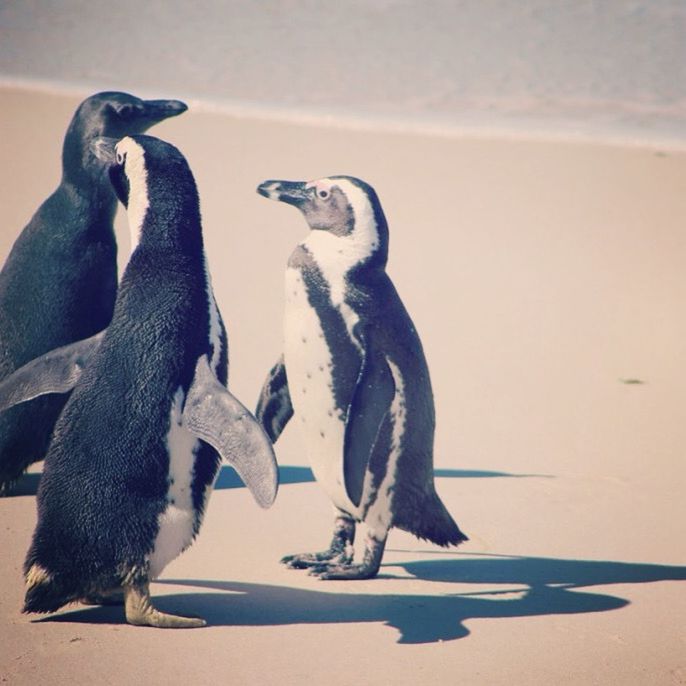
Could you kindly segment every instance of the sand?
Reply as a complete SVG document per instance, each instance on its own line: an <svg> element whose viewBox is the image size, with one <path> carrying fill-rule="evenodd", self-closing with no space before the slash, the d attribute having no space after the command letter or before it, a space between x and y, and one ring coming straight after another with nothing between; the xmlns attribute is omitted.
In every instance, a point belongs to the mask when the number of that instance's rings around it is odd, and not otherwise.
<svg viewBox="0 0 686 686"><path fill-rule="evenodd" d="M438 419L435 460L438 492L471 540L456 551L438 548L393 530L378 579L358 582L323 582L277 564L284 553L318 549L329 541L332 519L329 502L311 478L296 429L289 427L276 447L283 480L275 506L262 512L228 469L222 473L198 541L151 587L161 609L205 616L207 629L168 632L125 625L121 609L74 606L42 621L20 614L23 592L21 566L34 524L37 474L27 476L16 495L0 500L0 684L294 684L306 681L333 684L686 684L686 543L684 390L686 386L686 154L663 149L479 137L425 136L304 126L191 111L154 129L182 149L195 173L201 196L206 244L216 295L230 334L232 391L252 407L267 370L281 352L282 274L290 250L306 231L297 211L259 197L253 189L266 178L308 179L338 173L355 174L377 187L392 231L389 271L421 334L432 374ZM34 210L58 183L60 140L79 98L8 89L0 91L0 261ZM118 218L121 262L128 252L125 220Z"/></svg>

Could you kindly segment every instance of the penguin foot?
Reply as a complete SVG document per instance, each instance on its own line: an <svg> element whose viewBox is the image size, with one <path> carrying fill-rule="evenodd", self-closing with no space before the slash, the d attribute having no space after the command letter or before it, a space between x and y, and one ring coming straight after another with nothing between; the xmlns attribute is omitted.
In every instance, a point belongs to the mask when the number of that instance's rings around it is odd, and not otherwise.
<svg viewBox="0 0 686 686"><path fill-rule="evenodd" d="M309 574L323 580L361 580L374 578L378 572L378 568L371 567L363 563L361 564L327 564L311 567Z"/></svg>
<svg viewBox="0 0 686 686"><path fill-rule="evenodd" d="M360 564L356 564L349 560L345 562L336 562L311 566L309 574L323 580L361 580L374 578L378 573L386 541L387 529L379 539L370 533L366 536L365 549L363 560Z"/></svg>
<svg viewBox="0 0 686 686"><path fill-rule="evenodd" d="M206 626L205 620L197 618L182 617L161 612L152 605L148 584L126 587L124 592L125 598L125 608L127 623L138 626L151 626L159 628L196 628Z"/></svg>
<svg viewBox="0 0 686 686"><path fill-rule="evenodd" d="M279 561L291 569L308 569L313 567L328 566L322 563L348 565L352 560L352 555L344 552L329 550L315 553L305 553L290 555L284 557Z"/></svg>
<svg viewBox="0 0 686 686"><path fill-rule="evenodd" d="M91 593L80 599L80 603L87 605L114 606L124 605L125 601L125 595L123 589L120 588L107 591Z"/></svg>
<svg viewBox="0 0 686 686"><path fill-rule="evenodd" d="M353 518L342 512L336 518L332 540L327 550L315 553L304 553L286 556L281 559L281 563L292 569L308 569L316 566L329 565L351 565L354 553L353 545L355 534L355 522Z"/></svg>

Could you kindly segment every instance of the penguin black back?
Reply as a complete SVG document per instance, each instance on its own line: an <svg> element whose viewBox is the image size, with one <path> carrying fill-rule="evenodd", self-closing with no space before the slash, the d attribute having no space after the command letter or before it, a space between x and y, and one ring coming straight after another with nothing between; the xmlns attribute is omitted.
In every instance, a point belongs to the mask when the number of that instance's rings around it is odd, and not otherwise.
<svg viewBox="0 0 686 686"><path fill-rule="evenodd" d="M116 162L109 171L112 183L127 212L134 250L121 282L111 322L78 381L55 428L38 493L38 522L25 564L27 587L25 612L50 612L75 599L123 589L128 622L162 627L201 626L203 621L166 615L152 608L148 585L168 563L190 545L198 531L222 455L230 459L260 504L270 505L276 493L276 464L269 439L227 388L227 340L213 294L203 248L198 197L192 174L182 154L167 142L141 135L122 139L116 146Z"/></svg>
<svg viewBox="0 0 686 686"><path fill-rule="evenodd" d="M50 611L92 588L110 588L122 585L117 572L122 565L143 571L158 529L158 520L166 505L170 462L166 435L172 403L178 387L186 394L193 378L195 358L208 351L209 321L198 198L190 169L179 152L172 146L150 137L140 136L123 140L118 164L111 170L112 183L127 209L135 248L122 278L111 324L58 422L46 462L38 494L39 522L26 563L27 574L35 564L51 572L53 584L29 586L26 611ZM217 453L206 446L200 452L201 472L212 478L218 466ZM129 175L143 175L133 181L146 187L129 196L129 182L124 171L125 161ZM193 488L197 501L207 485L207 478ZM226 352L219 363L219 374L226 380Z"/></svg>
<svg viewBox="0 0 686 686"><path fill-rule="evenodd" d="M62 179L57 189L40 207L17 239L0 273L0 380L25 363L53 349L91 336L107 326L112 316L117 286L116 246L113 228L116 200L104 165L93 152L92 144L100 136L118 137L144 131L157 122L185 111L186 106L179 101L165 100L145 101L125 93L105 92L87 98L78 108L65 135L62 153ZM57 417L67 398L63 396L44 396L0 415L0 493L31 463L43 458Z"/></svg>

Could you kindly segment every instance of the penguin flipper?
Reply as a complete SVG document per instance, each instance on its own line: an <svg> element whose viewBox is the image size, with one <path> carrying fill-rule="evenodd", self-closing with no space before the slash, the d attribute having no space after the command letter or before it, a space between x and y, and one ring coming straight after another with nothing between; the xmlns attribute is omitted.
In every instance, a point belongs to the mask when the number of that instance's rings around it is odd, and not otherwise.
<svg viewBox="0 0 686 686"><path fill-rule="evenodd" d="M365 345L366 353L349 409L345 430L344 447L344 474L346 490L351 501L358 507L361 501L365 475L379 431L395 395L395 384L392 373L385 356L381 351L375 349L366 340Z"/></svg>
<svg viewBox="0 0 686 686"><path fill-rule="evenodd" d="M0 383L0 412L20 403L28 401L40 396L53 393L66 393L74 388L91 356L99 346L104 334L104 330L93 336L55 349L29 362L16 370Z"/></svg>
<svg viewBox="0 0 686 686"><path fill-rule="evenodd" d="M207 357L203 354L197 362L193 381L188 393L183 413L183 425L193 434L213 447L233 466L260 506L266 508L274 502L278 486L278 469L271 441L249 410L220 383L210 368Z"/></svg>
<svg viewBox="0 0 686 686"><path fill-rule="evenodd" d="M293 415L293 408L288 386L284 357L282 356L269 372L261 391L255 413L256 417L274 444L277 440L284 428Z"/></svg>

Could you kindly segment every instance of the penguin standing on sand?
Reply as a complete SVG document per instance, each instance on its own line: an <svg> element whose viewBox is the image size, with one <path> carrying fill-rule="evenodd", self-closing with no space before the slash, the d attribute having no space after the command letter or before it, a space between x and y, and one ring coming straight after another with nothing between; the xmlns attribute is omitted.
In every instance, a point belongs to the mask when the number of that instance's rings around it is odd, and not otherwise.
<svg viewBox="0 0 686 686"><path fill-rule="evenodd" d="M419 337L385 269L388 251L388 227L377 196L372 187L356 178L340 176L310 182L266 181L257 188L261 195L298 207L312 231L290 256L286 273L285 352L266 380L255 413L274 442L294 413L302 432L314 474L338 511L330 549L320 553L291 555L281 560L293 568L308 568L322 579L366 579L377 575L389 529L394 526L446 547L466 540L434 490L433 469L434 407L428 370ZM368 526L362 563L353 563L353 545L356 521Z"/></svg>
<svg viewBox="0 0 686 686"><path fill-rule="evenodd" d="M113 185L126 208L134 249L121 281L111 323L102 335L91 339L91 351L83 351L88 341L65 347L18 371L19 377L35 370L34 392L52 392L68 377L75 386L55 427L38 492L38 521L24 569L27 585L24 612L51 612L74 600L98 601L123 591L127 622L158 627L198 627L204 620L163 614L152 606L148 584L191 543L198 532L222 457L230 461L262 507L272 504L277 490L277 467L269 438L245 407L227 391L227 338L213 294L203 247L197 190L191 171L177 148L150 136L130 136L116 144L116 160L110 170ZM79 356L89 356L87 365L77 364Z"/></svg>
<svg viewBox="0 0 686 686"><path fill-rule="evenodd" d="M89 337L105 328L111 319L117 288L116 246L113 225L117 201L106 173L106 166L92 153L91 144L99 136L119 137L143 132L156 123L186 111L186 104L173 100L143 100L120 92L104 92L87 98L77 109L65 136L62 155L62 177L59 187L40 207L17 239L0 273L0 381L29 361L55 348ZM43 459L56 420L66 400L66 396L45 396L13 409L0 417L0 493L11 485L30 463Z"/></svg>

